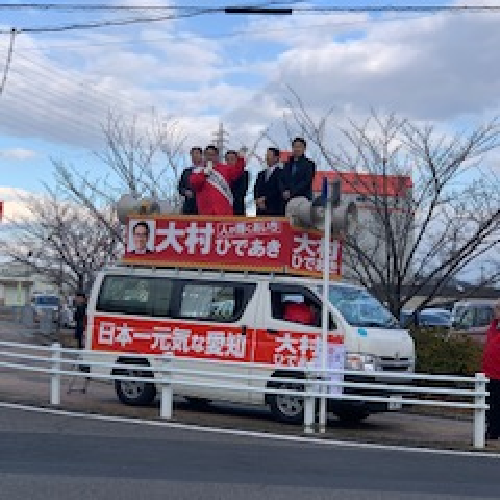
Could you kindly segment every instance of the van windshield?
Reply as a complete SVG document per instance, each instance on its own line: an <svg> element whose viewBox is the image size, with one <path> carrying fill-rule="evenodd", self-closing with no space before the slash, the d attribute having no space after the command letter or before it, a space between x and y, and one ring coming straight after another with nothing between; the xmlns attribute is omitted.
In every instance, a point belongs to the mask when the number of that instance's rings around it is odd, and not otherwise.
<svg viewBox="0 0 500 500"><path fill-rule="evenodd" d="M347 322L352 326L365 327L394 328L400 328L399 323L389 311L376 299L365 290L359 288L346 286L330 285L329 290L329 300L333 306L340 310Z"/></svg>

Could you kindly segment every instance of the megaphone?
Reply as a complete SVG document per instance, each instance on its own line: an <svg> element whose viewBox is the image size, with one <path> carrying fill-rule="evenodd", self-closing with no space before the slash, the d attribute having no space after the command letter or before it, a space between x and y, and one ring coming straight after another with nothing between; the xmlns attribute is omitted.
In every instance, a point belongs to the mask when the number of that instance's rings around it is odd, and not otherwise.
<svg viewBox="0 0 500 500"><path fill-rule="evenodd" d="M304 197L297 197L291 199L287 204L285 208L285 216L291 220L292 225L311 229L324 230L325 214L325 208L319 199L312 201ZM342 202L337 206L333 206L331 210L331 230L333 236L343 234L352 234L356 229L358 221L358 211L355 203L351 201L349 202Z"/></svg>
<svg viewBox="0 0 500 500"><path fill-rule="evenodd" d="M117 215L119 220L122 224L126 224L128 217L140 215L169 215L180 214L180 207L174 203L167 200L156 200L148 198L138 199L129 194L126 194L121 197L116 206Z"/></svg>

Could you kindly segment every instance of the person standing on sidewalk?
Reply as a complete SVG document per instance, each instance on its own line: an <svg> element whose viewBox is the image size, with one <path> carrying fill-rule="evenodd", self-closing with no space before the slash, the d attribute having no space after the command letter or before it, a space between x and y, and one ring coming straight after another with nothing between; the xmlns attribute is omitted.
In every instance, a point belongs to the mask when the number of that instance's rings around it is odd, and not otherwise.
<svg viewBox="0 0 500 500"><path fill-rule="evenodd" d="M486 439L499 439L500 435L500 300L498 300L494 307L494 313L492 322L487 331L486 342L484 347L483 356L482 369L485 375L490 379L487 389L489 396L487 402L490 407L486 414L487 426Z"/></svg>
<svg viewBox="0 0 500 500"><path fill-rule="evenodd" d="M77 343L78 349L82 349L84 344L83 339L86 323L86 299L85 294L81 293L77 293L75 303L76 301L76 306L74 316L75 324L75 336Z"/></svg>

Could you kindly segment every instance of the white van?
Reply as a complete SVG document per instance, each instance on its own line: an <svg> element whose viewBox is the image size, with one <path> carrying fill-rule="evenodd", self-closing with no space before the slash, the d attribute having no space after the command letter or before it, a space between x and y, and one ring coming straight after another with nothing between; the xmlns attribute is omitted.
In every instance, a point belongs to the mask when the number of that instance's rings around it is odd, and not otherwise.
<svg viewBox="0 0 500 500"><path fill-rule="evenodd" d="M244 375L246 385L261 383L263 388L282 386L272 379L278 376L301 378L299 372L286 370L291 366L302 366L317 355L317 343L321 338L321 279L253 273L202 271L123 266L106 270L97 275L87 308L86 357L122 363L125 368L112 370L114 374L130 375L127 364L143 364L146 368L141 374L150 376L154 374L153 354L170 353L189 364L191 357L214 361L206 365L216 367L225 361L225 370ZM388 311L363 288L334 281L329 289L329 343L338 344L345 356L345 369L365 371L366 380L375 380L378 371L413 372L415 365L415 350L413 340ZM268 404L277 420L287 422L303 421L303 400L299 398L210 387L174 386L174 392L194 401L220 400L261 405ZM129 382L125 379L116 381L116 392L121 402L132 405L150 404L158 392L154 384ZM388 410L386 403L331 401L328 409L344 420L360 420L374 412ZM291 302L300 303L310 309L313 321L307 325L288 318L284 312ZM251 380L252 375L262 375L262 370L256 371L252 363L269 364L265 381ZM144 354L144 358L128 357L127 353ZM362 394L379 394L372 390Z"/></svg>
<svg viewBox="0 0 500 500"><path fill-rule="evenodd" d="M486 337L486 332L494 317L494 307L498 299L470 299L456 302L453 308L451 318L451 333L470 336L471 338L480 342L484 342Z"/></svg>

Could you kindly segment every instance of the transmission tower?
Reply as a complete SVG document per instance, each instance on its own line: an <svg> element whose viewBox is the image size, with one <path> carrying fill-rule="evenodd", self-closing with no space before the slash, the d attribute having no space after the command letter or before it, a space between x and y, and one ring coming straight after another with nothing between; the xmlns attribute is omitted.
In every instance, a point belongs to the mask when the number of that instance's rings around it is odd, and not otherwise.
<svg viewBox="0 0 500 500"><path fill-rule="evenodd" d="M219 152L220 159L222 159L226 150L226 146L228 142L228 136L229 134L227 130L225 130L222 121L219 124L219 129L211 134L213 138L212 143L218 148Z"/></svg>

